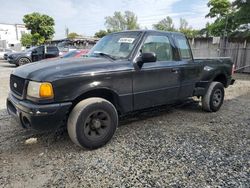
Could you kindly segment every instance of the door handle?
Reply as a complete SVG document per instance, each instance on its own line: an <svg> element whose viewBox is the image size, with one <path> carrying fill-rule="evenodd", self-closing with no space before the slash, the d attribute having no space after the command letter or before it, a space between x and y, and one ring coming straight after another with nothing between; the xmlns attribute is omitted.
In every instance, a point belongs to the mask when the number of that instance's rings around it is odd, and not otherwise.
<svg viewBox="0 0 250 188"><path fill-rule="evenodd" d="M177 68L173 68L172 67L171 72L176 73L180 72L179 71L179 69Z"/></svg>

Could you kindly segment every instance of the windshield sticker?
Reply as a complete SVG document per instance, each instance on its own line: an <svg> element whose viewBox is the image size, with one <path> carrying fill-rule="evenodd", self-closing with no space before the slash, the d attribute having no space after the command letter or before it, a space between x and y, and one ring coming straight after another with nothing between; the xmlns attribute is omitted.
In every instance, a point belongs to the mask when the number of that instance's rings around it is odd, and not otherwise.
<svg viewBox="0 0 250 188"><path fill-rule="evenodd" d="M132 42L136 39L134 38L120 38L118 42L119 43L134 43Z"/></svg>

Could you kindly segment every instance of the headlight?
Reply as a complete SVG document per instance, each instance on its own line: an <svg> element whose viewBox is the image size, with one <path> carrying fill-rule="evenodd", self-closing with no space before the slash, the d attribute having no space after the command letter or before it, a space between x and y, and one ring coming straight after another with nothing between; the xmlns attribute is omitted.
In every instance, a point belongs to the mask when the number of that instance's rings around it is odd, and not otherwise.
<svg viewBox="0 0 250 188"><path fill-rule="evenodd" d="M32 81L29 81L28 87L27 90L27 94L29 97L45 99L52 99L54 96L53 88L51 83L45 82L41 83Z"/></svg>

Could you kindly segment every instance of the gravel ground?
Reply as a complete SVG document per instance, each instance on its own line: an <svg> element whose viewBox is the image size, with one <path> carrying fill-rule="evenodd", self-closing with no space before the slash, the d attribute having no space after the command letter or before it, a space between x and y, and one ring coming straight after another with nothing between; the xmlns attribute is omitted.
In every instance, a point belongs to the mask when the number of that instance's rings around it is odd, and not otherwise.
<svg viewBox="0 0 250 188"><path fill-rule="evenodd" d="M103 187L250 187L250 75L236 75L237 81L235 85L226 90L226 99L220 111L216 113L203 113L197 100L189 100L185 104L172 107L164 107L127 116L121 120L119 128L110 143L103 147L94 151L82 150L71 142L66 132L56 133L40 133L29 130L24 130L6 113L5 101L8 91L8 77L13 67L0 61L0 77L1 81L0 98L0 187ZM25 145L25 141L30 138L37 138L37 142Z"/></svg>

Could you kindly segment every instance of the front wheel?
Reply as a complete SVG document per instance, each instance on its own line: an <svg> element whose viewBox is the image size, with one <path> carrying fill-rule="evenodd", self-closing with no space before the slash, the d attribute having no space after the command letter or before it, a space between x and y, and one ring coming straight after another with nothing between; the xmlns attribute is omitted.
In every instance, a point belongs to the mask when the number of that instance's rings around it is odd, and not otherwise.
<svg viewBox="0 0 250 188"><path fill-rule="evenodd" d="M95 149L100 147L104 145L111 139L114 134L118 124L118 115L116 110L113 104L104 99L94 97L83 100L76 105L73 109L69 116L67 125L68 133L72 141L79 146L84 148Z"/></svg>
<svg viewBox="0 0 250 188"><path fill-rule="evenodd" d="M223 103L224 99L224 87L222 83L218 82L211 82L206 93L202 98L202 106L203 110L210 112L214 112L218 111Z"/></svg>
<svg viewBox="0 0 250 188"><path fill-rule="evenodd" d="M21 58L18 60L18 64L16 65L21 66L31 62L28 58Z"/></svg>

